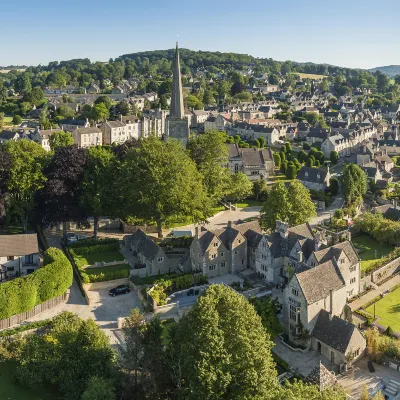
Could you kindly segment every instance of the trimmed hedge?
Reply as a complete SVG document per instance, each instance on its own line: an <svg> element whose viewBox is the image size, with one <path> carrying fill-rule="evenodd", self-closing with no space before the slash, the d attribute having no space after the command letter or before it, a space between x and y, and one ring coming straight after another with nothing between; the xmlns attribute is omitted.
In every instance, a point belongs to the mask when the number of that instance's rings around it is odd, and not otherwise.
<svg viewBox="0 0 400 400"><path fill-rule="evenodd" d="M84 272L80 272L84 283L88 283L101 282L108 281L125 278L129 278L130 270L128 269L124 269L126 270L116 270L108 272L102 272L98 274L88 274Z"/></svg>
<svg viewBox="0 0 400 400"><path fill-rule="evenodd" d="M70 251L71 255L77 255L90 254L106 252L115 251L120 249L119 241L115 242L117 243L102 244L94 245L90 246L80 247L72 249L71 247Z"/></svg>
<svg viewBox="0 0 400 400"><path fill-rule="evenodd" d="M76 242L68 245L69 248L75 248L73 249L84 247L89 247L93 246L111 244L115 243L119 244L119 239L113 238L104 238L98 239L90 238L92 239L87 239L79 241Z"/></svg>
<svg viewBox="0 0 400 400"><path fill-rule="evenodd" d="M73 277L72 266L67 258L61 250L54 248L50 248L45 252L44 261L44 266L31 274L0 284L0 319L6 319L14 315L29 311L37 305L61 295L72 285Z"/></svg>
<svg viewBox="0 0 400 400"><path fill-rule="evenodd" d="M0 338L9 337L14 335L25 331L40 328L49 325L51 321L51 319L45 319L47 320L35 321L33 322L28 324L22 325L19 326L14 328L6 329L0 332Z"/></svg>

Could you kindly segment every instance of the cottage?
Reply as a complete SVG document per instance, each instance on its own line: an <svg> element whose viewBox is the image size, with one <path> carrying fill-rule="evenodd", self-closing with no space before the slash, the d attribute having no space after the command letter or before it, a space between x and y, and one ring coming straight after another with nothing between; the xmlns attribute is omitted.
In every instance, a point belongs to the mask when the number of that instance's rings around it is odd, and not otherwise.
<svg viewBox="0 0 400 400"><path fill-rule="evenodd" d="M317 191L325 191L329 186L330 176L329 167L327 170L320 168L313 168L304 166L298 171L297 178L303 185L309 189Z"/></svg>
<svg viewBox="0 0 400 400"><path fill-rule="evenodd" d="M40 267L38 243L36 234L18 234L14 235L0 235L0 282L17 276L24 276L33 272Z"/></svg>

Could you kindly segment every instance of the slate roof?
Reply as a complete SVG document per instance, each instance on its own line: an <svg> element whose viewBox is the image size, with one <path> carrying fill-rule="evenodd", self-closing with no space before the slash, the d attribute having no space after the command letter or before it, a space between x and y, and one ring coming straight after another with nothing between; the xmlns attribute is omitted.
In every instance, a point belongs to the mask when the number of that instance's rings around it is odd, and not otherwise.
<svg viewBox="0 0 400 400"><path fill-rule="evenodd" d="M321 310L313 330L312 335L314 337L318 340L337 350L343 354L345 353L352 337L354 333L358 330L356 326L338 317L334 316L330 320L328 311Z"/></svg>
<svg viewBox="0 0 400 400"><path fill-rule="evenodd" d="M338 243L330 247L314 252L316 258L319 263L323 263L330 260L334 258L338 259L342 251L344 251L346 255L349 259L353 266L360 261L358 254L354 247L350 241L346 240L346 241Z"/></svg>
<svg viewBox="0 0 400 400"><path fill-rule="evenodd" d="M211 243L214 239L215 238L215 234L212 232L207 230L199 237L199 241L202 252L205 253L207 249Z"/></svg>
<svg viewBox="0 0 400 400"><path fill-rule="evenodd" d="M334 261L330 260L317 266L296 274L297 279L308 304L312 304L320 300L329 296L330 290L336 291L346 286L343 278Z"/></svg>
<svg viewBox="0 0 400 400"><path fill-rule="evenodd" d="M99 128L95 127L90 127L86 128L78 128L74 131L77 132L79 134L85 134L100 133L102 132Z"/></svg>
<svg viewBox="0 0 400 400"><path fill-rule="evenodd" d="M228 144L228 158L242 158L244 167L252 167L254 166L263 167L267 161L273 161L273 155L270 149L261 150L253 148L239 148L238 144Z"/></svg>
<svg viewBox="0 0 400 400"><path fill-rule="evenodd" d="M396 221L400 220L400 209L395 208L393 207L389 204L380 206L374 208L374 212L377 213L383 214L384 218Z"/></svg>
<svg viewBox="0 0 400 400"><path fill-rule="evenodd" d="M323 169L304 166L298 171L297 177L296 178L301 181L303 181L315 183L321 183L319 184L325 183L327 176L327 171Z"/></svg>
<svg viewBox="0 0 400 400"><path fill-rule="evenodd" d="M12 131L4 130L0 132L0 138L6 140L10 140L14 138L16 134L17 136L18 134L19 133Z"/></svg>
<svg viewBox="0 0 400 400"><path fill-rule="evenodd" d="M84 126L87 122L86 120L68 119L64 119L60 121L60 124L73 125L80 126Z"/></svg>
<svg viewBox="0 0 400 400"><path fill-rule="evenodd" d="M0 256L4 257L9 256L20 256L34 254L39 252L38 246L37 235L35 234L16 234L14 235L0 235Z"/></svg>
<svg viewBox="0 0 400 400"><path fill-rule="evenodd" d="M138 229L134 234L128 237L128 239L135 248L137 252L144 255L146 259L152 260L156 257L160 249L160 248L150 237L145 234L142 230Z"/></svg>
<svg viewBox="0 0 400 400"><path fill-rule="evenodd" d="M106 124L107 125L111 128L125 127L127 125L124 122L116 120L117 121L107 121Z"/></svg>

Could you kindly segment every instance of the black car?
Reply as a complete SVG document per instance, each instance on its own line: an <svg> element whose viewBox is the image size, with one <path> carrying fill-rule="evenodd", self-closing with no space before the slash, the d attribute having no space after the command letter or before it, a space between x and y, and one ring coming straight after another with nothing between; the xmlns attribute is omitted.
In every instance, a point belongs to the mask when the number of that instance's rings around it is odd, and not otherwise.
<svg viewBox="0 0 400 400"><path fill-rule="evenodd" d="M130 287L126 285L120 285L110 290L109 291L109 295L113 297L114 297L121 294L125 294L130 292Z"/></svg>
<svg viewBox="0 0 400 400"><path fill-rule="evenodd" d="M368 368L371 373L375 372L375 367L374 369L373 362L370 360L368 360Z"/></svg>

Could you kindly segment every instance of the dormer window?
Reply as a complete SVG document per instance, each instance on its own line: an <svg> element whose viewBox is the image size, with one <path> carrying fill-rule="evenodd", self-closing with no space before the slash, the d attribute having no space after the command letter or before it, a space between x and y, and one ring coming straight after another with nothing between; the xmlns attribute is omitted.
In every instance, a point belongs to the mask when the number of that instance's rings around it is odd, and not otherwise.
<svg viewBox="0 0 400 400"><path fill-rule="evenodd" d="M212 245L215 247L218 247L218 242L216 242Z"/></svg>

